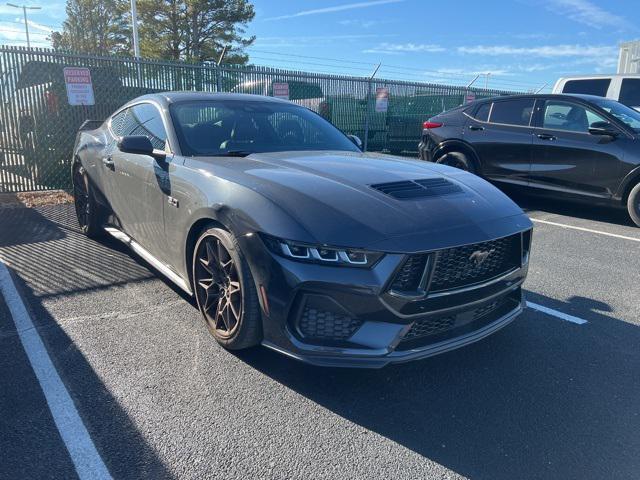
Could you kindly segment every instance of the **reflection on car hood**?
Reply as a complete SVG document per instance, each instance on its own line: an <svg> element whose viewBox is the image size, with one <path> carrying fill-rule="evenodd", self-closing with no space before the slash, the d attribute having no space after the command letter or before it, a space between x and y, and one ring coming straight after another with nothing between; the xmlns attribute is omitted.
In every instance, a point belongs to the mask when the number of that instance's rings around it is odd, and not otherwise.
<svg viewBox="0 0 640 480"><path fill-rule="evenodd" d="M272 201L286 211L321 243L332 244L340 243L340 238L349 239L349 246L399 250L422 250L486 240L529 228L530 223L519 207L495 187L476 176L451 167L385 155L342 152L279 152L253 154L245 158L228 160L225 164L234 180L244 184ZM461 188L458 193L412 199L397 199L374 189L370 185L400 181L444 178ZM504 222L505 217L514 217L512 221Z"/></svg>

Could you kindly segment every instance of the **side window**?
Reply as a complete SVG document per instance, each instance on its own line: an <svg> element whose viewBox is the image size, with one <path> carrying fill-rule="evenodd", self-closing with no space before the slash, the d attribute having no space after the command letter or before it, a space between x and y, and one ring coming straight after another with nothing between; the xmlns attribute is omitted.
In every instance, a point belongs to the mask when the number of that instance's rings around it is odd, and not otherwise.
<svg viewBox="0 0 640 480"><path fill-rule="evenodd" d="M124 118L122 130L122 136L137 135L147 136L155 149L164 150L167 137L166 131L159 111L153 104L143 103L134 106L127 110L128 114Z"/></svg>
<svg viewBox="0 0 640 480"><path fill-rule="evenodd" d="M563 93L586 94L605 97L607 93L611 80L610 78L604 78L600 79L568 80L563 87Z"/></svg>
<svg viewBox="0 0 640 480"><path fill-rule="evenodd" d="M495 123L519 126L528 126L530 122L534 101L532 98L520 98L516 99L494 102L491 111L490 122Z"/></svg>
<svg viewBox="0 0 640 480"><path fill-rule="evenodd" d="M619 99L620 102L632 108L640 107L640 79L623 79L622 81Z"/></svg>
<svg viewBox="0 0 640 480"><path fill-rule="evenodd" d="M484 122L487 122L489 117L489 113L491 109L491 103L487 103L480 105L473 116L476 120Z"/></svg>
<svg viewBox="0 0 640 480"><path fill-rule="evenodd" d="M544 107L543 124L543 128L548 129L558 130L582 133L588 133L589 126L594 122L601 121L606 121L602 117L591 111L579 105L567 102L547 100Z"/></svg>

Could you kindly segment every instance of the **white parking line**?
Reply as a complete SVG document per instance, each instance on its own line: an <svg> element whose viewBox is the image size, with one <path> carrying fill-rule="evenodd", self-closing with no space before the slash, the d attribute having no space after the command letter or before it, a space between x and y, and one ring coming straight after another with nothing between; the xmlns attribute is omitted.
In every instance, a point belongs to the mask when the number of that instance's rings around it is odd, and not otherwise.
<svg viewBox="0 0 640 480"><path fill-rule="evenodd" d="M587 228L569 225L564 224L540 219L529 218L534 222L556 226L563 228L572 229L591 233L598 234L631 241L640 242L640 238L636 238L622 235L615 234Z"/></svg>
<svg viewBox="0 0 640 480"><path fill-rule="evenodd" d="M529 301L526 302L527 307L541 312L561 319L569 322L581 325L588 323L586 320L546 307Z"/></svg>
<svg viewBox="0 0 640 480"><path fill-rule="evenodd" d="M77 410L70 396L52 362L41 338L31 319L6 266L0 261L0 291L5 299L24 349L43 392L57 428L68 451L77 473L80 479L108 479L112 478L108 471L79 415Z"/></svg>

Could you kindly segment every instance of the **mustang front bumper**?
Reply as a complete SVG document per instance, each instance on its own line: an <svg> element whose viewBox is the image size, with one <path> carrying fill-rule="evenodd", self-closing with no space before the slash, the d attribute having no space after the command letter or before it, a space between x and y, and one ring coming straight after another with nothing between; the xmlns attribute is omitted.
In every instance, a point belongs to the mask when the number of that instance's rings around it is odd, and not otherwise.
<svg viewBox="0 0 640 480"><path fill-rule="evenodd" d="M431 294L403 295L393 291L390 286L408 257L404 254L388 254L371 269L329 266L299 262L273 254L257 235L241 238L241 246L249 262L258 291L263 312L263 345L289 356L315 365L380 368L390 363L417 360L458 348L486 337L513 321L523 310L522 286L528 270L528 249L519 264L507 272L483 282Z"/></svg>

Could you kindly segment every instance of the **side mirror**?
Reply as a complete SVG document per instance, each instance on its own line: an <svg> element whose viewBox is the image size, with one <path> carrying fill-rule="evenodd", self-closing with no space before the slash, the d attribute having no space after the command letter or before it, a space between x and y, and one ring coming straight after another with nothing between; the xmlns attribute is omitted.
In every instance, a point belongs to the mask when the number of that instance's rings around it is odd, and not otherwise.
<svg viewBox="0 0 640 480"><path fill-rule="evenodd" d="M125 153L137 154L158 157L158 151L154 150L153 146L149 138L145 136L126 136L119 139L118 146L119 150Z"/></svg>
<svg viewBox="0 0 640 480"><path fill-rule="evenodd" d="M361 140L358 136L351 134L348 135L348 138L361 150L363 150L363 144Z"/></svg>
<svg viewBox="0 0 640 480"><path fill-rule="evenodd" d="M589 133L593 135L607 136L616 137L618 136L618 132L615 128L610 122L604 121L597 121L592 123L589 127Z"/></svg>

